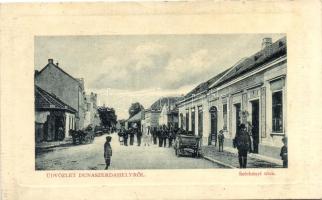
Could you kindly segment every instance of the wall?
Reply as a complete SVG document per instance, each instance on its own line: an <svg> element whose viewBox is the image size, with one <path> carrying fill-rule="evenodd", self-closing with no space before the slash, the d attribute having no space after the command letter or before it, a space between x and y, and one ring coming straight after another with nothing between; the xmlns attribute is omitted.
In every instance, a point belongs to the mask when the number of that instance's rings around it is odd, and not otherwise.
<svg viewBox="0 0 322 200"><path fill-rule="evenodd" d="M75 115L71 113L67 113L66 111L65 116L65 138L70 137L69 132L70 129L73 129L74 131L75 127Z"/></svg>
<svg viewBox="0 0 322 200"><path fill-rule="evenodd" d="M279 150L282 145L281 139L286 133L286 123L287 119L286 114L286 96L287 90L286 67L286 61L280 61L271 67L232 84L227 84L211 90L207 95L195 97L194 101L184 102L179 105L179 117L182 113L185 119L187 109L189 109L189 130L191 130L191 108L195 107L195 133L198 134L198 116L197 107L202 105L203 111L203 137L202 144L204 145L208 144L208 139L211 129L210 116L209 109L214 105L217 109L217 132L224 128L223 104L227 104L227 130L224 131L225 138L225 146L232 147L232 140L235 136L236 132L236 114L234 105L238 103L241 105L241 111L245 111L249 114L240 118L242 123L252 122L251 116L252 110L252 101L258 100L259 104L259 154L277 158L279 158ZM272 101L271 80L282 77L285 82L283 89L283 124L284 129L283 133L272 133ZM181 124L180 117L179 119L179 127Z"/></svg>
<svg viewBox="0 0 322 200"><path fill-rule="evenodd" d="M72 107L78 111L77 115L77 119L76 123L77 129L83 128L85 114L84 111L84 92L80 88L78 82L69 76L64 73L52 64L49 64L40 74L35 77L35 83L40 87L46 91L55 95L65 103Z"/></svg>

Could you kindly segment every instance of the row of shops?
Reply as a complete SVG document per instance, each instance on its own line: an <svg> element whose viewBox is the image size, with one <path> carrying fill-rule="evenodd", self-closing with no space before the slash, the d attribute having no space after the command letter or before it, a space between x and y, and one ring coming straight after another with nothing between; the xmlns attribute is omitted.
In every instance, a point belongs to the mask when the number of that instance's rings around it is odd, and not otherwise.
<svg viewBox="0 0 322 200"><path fill-rule="evenodd" d="M256 153L275 158L279 158L280 148L282 145L282 139L287 133L286 125L287 119L286 113L287 91L287 49L286 38L284 37L273 43L271 38L264 38L262 42L262 49L249 57L241 60L231 67L207 81L200 84L190 92L178 103L179 111L179 127L193 132L202 137L202 145L208 145L215 144L217 139L217 135L220 130L224 130L225 140L225 146L232 147L232 141L236 134L239 125L242 123L246 124L251 131L254 142L254 153Z"/></svg>

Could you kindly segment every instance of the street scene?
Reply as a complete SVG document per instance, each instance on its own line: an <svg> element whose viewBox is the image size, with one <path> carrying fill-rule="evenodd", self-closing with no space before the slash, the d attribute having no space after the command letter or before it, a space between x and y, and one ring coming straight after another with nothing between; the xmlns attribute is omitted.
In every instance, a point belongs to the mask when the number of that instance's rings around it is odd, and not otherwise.
<svg viewBox="0 0 322 200"><path fill-rule="evenodd" d="M173 148L159 148L155 145L138 147L137 145L129 146L120 145L117 134L113 134L111 144L113 150L113 154L110 169L167 169L191 169L222 168L226 168L225 166L210 162L204 159L196 159L189 156L181 157L176 156ZM59 169L64 170L101 170L105 169L105 164L103 148L105 140L105 135L95 138L94 143L86 145L70 146L52 148L46 152L44 152L37 156L36 160L37 166L39 170L45 169L50 170L55 170Z"/></svg>
<svg viewBox="0 0 322 200"><path fill-rule="evenodd" d="M288 168L286 95L287 91L287 43L285 34L260 34L213 35L170 35L52 36L43 36L35 37L35 70L34 74L35 118L35 170L120 170L143 169L222 169L245 168Z"/></svg>

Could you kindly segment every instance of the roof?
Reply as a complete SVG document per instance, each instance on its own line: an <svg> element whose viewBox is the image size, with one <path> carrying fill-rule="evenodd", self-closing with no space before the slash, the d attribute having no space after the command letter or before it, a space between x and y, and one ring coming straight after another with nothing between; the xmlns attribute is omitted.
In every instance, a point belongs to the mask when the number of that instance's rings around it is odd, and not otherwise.
<svg viewBox="0 0 322 200"><path fill-rule="evenodd" d="M46 66L39 71L35 71L35 76L39 76L44 70L50 66L52 66L56 68L66 75L68 76L75 81L81 86L81 84L80 79L75 78L66 72L55 64L51 63L48 63Z"/></svg>
<svg viewBox="0 0 322 200"><path fill-rule="evenodd" d="M181 99L183 97L163 97L161 98L156 101L150 106L150 110L153 111L153 110L157 110L161 111L163 106L166 105L168 106L169 104L172 105L173 105Z"/></svg>
<svg viewBox="0 0 322 200"><path fill-rule="evenodd" d="M142 111L139 112L127 120L129 122L137 122L142 120Z"/></svg>
<svg viewBox="0 0 322 200"><path fill-rule="evenodd" d="M279 57L286 55L286 37L283 37L271 45L263 49L251 56L243 59L238 62L233 66L227 69L205 82L200 83L200 84L184 96L187 98L200 93L208 91L209 89L223 84L239 76L257 68L258 67Z"/></svg>
<svg viewBox="0 0 322 200"><path fill-rule="evenodd" d="M219 82L214 85L214 87L217 86L221 85L235 78L255 69L256 69L264 64L274 60L287 54L287 50L286 37L283 37L272 44L263 49L251 56L245 59L241 62L234 66L232 70L230 71L225 75L223 77Z"/></svg>
<svg viewBox="0 0 322 200"><path fill-rule="evenodd" d="M210 86L211 85L220 79L224 74L228 72L231 68L229 68L213 77L207 81L200 84L184 96L186 97L184 98L188 98L190 97L194 94L197 94L208 90Z"/></svg>
<svg viewBox="0 0 322 200"><path fill-rule="evenodd" d="M77 111L73 108L65 103L53 94L51 94L42 89L38 86L35 85L35 109L38 110L64 110L72 113L76 113Z"/></svg>

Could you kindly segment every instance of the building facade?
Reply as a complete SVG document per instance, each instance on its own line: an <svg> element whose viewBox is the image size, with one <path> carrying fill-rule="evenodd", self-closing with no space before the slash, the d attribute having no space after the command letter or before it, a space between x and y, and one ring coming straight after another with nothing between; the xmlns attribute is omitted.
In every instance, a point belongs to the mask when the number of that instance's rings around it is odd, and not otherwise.
<svg viewBox="0 0 322 200"><path fill-rule="evenodd" d="M70 136L68 130L75 129L75 116L76 110L66 104L55 96L49 93L37 86L35 86L35 142L52 141L57 141L62 140Z"/></svg>
<svg viewBox="0 0 322 200"><path fill-rule="evenodd" d="M174 102L173 104L167 105L165 104L163 107L161 112L159 116L159 125L165 125L169 127L176 128L178 128L178 110Z"/></svg>
<svg viewBox="0 0 322 200"><path fill-rule="evenodd" d="M35 84L43 89L49 93L53 94L67 104L76 110L76 118L75 123L76 129L80 129L84 128L85 115L86 107L85 101L84 80L82 79L77 79L73 77L61 69L58 65L58 63L54 64L53 59L48 59L48 64L40 71L35 73Z"/></svg>
<svg viewBox="0 0 322 200"><path fill-rule="evenodd" d="M225 146L232 147L232 141L236 134L237 128L241 123L245 123L252 134L253 145L253 152L263 155L275 158L279 158L279 152L282 145L282 138L287 135L287 130L286 126L287 118L286 112L287 92L287 51L286 38L284 37L273 43L270 38L263 38L262 49L254 55L240 61L235 65L212 79L204 83L206 86L199 90L195 88L190 96L186 95L185 99L179 103L179 126L201 136L203 145L215 144L219 130L223 130L225 135Z"/></svg>

